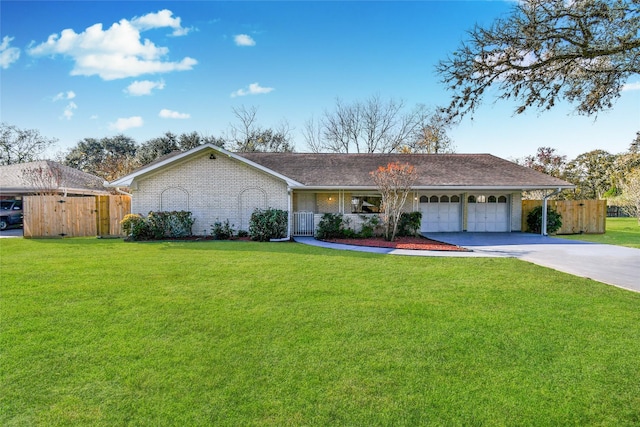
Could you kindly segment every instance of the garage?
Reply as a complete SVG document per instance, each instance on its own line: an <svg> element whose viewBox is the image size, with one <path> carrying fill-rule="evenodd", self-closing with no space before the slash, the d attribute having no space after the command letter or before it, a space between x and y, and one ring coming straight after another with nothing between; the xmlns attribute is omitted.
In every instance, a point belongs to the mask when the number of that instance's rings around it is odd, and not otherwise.
<svg viewBox="0 0 640 427"><path fill-rule="evenodd" d="M424 195L420 197L420 210L422 214L421 232L458 232L462 230L461 215L461 198L459 195L443 194L441 195Z"/></svg>
<svg viewBox="0 0 640 427"><path fill-rule="evenodd" d="M509 195L469 195L467 199L467 231L472 232L510 232Z"/></svg>

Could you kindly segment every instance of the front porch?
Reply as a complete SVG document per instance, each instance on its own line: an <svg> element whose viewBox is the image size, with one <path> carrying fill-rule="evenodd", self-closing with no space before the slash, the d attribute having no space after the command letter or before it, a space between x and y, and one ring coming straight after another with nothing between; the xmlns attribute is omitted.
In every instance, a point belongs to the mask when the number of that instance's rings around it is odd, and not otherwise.
<svg viewBox="0 0 640 427"><path fill-rule="evenodd" d="M521 219L522 209L520 192L494 191L484 191L466 192L453 190L445 191L417 190L410 194L405 205L404 212L420 211L422 215L421 232L502 232L521 231ZM343 190L327 191L295 190L292 196L292 224L291 235L296 236L313 236L324 213L342 214L349 227L357 232L368 218L379 215L381 202L380 194L372 190Z"/></svg>

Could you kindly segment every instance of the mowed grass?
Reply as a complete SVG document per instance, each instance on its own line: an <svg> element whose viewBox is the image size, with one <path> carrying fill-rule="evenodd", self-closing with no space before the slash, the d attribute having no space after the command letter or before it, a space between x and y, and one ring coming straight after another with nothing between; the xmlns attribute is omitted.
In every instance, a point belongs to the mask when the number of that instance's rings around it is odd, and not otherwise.
<svg viewBox="0 0 640 427"><path fill-rule="evenodd" d="M606 218L606 233L602 234L563 235L556 236L568 239L624 246L635 248L640 248L640 223L637 218Z"/></svg>
<svg viewBox="0 0 640 427"><path fill-rule="evenodd" d="M284 426L547 425L639 426L640 420L640 295L512 259L432 258L389 256L323 249L291 243L203 242L128 243L93 239L43 240L3 239L0 243L1 269L0 306L0 426L198 426Z"/></svg>

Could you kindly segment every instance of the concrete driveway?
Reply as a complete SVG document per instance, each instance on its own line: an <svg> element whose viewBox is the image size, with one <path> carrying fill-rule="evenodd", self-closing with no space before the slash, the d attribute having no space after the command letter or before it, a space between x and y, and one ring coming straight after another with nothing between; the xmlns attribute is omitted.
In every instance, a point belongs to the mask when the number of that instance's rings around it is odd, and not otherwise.
<svg viewBox="0 0 640 427"><path fill-rule="evenodd" d="M431 239L450 243L470 249L476 253L491 256L499 256L514 257L543 266L578 276L588 278L630 290L640 292L640 249L602 244L582 242L526 233L426 233L425 236Z"/></svg>
<svg viewBox="0 0 640 427"><path fill-rule="evenodd" d="M11 228L4 230L0 230L0 238L14 238L23 237L23 229L21 228Z"/></svg>

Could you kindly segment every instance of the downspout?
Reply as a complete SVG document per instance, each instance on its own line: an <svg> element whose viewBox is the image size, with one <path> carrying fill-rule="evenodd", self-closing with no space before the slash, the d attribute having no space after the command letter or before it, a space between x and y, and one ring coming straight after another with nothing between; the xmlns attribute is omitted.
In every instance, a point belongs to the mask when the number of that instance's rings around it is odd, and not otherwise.
<svg viewBox="0 0 640 427"><path fill-rule="evenodd" d="M270 239L270 242L279 242L290 241L291 239L291 234L292 212L292 191L290 187L287 188L288 198L288 215L287 230L287 234L285 238L274 239Z"/></svg>
<svg viewBox="0 0 640 427"><path fill-rule="evenodd" d="M549 235L547 233L547 214L548 198L549 198L560 193L563 189L559 188L558 189L547 195L543 198L542 220L541 235L545 236Z"/></svg>

